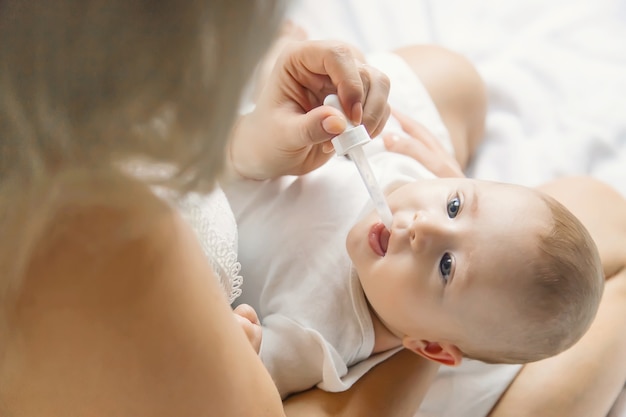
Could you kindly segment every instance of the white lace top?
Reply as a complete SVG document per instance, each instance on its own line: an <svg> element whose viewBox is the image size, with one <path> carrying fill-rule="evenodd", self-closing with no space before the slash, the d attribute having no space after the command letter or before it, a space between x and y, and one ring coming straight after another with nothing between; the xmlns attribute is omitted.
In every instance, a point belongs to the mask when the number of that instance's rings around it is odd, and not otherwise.
<svg viewBox="0 0 626 417"><path fill-rule="evenodd" d="M216 188L210 195L202 195L193 193L189 194L177 202L183 216L188 221L195 231L200 241L201 245L211 264L215 273L219 278L229 302L232 303L241 293L242 278L240 274L241 266L237 259L237 227L233 213L227 199L220 188Z"/></svg>
<svg viewBox="0 0 626 417"><path fill-rule="evenodd" d="M202 248L222 286L229 303L231 303L241 295L242 276L240 275L241 265L238 261L238 234L236 221L230 205L224 193L217 183L211 194L187 193L183 198L176 198L175 193L162 186L153 186L152 191L159 197L177 207L181 215L190 225L196 233ZM143 164L130 164L125 167L131 175L144 180L166 179L170 172L166 166Z"/></svg>

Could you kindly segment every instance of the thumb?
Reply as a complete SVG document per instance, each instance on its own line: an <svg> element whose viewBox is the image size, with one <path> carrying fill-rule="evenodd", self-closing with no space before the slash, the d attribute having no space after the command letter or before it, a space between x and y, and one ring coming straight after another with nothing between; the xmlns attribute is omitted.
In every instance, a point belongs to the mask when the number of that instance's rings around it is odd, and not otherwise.
<svg viewBox="0 0 626 417"><path fill-rule="evenodd" d="M298 120L298 129L299 133L298 137L302 140L302 146L309 146L325 142L344 132L347 126L346 120L340 111L330 106L320 106L315 108L303 115Z"/></svg>

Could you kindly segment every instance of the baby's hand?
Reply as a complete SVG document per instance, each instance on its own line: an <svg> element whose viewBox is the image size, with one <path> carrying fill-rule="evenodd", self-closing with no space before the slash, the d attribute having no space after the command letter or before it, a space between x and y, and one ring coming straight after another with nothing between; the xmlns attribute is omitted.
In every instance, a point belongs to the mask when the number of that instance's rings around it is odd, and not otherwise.
<svg viewBox="0 0 626 417"><path fill-rule="evenodd" d="M395 134L387 133L383 135L383 140L387 150L411 157L416 160L438 177L463 177L465 176L458 162L442 145L436 137L427 129L422 125L408 116L392 109L392 113L399 123L404 131L409 137L401 137Z"/></svg>
<svg viewBox="0 0 626 417"><path fill-rule="evenodd" d="M255 310L249 305L245 304L241 304L233 310L235 317L241 326L255 351L259 353L262 337L262 328Z"/></svg>

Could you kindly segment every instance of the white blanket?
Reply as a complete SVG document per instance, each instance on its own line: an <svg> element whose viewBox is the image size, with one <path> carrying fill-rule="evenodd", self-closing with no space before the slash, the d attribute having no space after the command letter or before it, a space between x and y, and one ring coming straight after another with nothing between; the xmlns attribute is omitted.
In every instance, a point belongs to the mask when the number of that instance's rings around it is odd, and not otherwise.
<svg viewBox="0 0 626 417"><path fill-rule="evenodd" d="M588 174L606 181L626 196L626 1L616 0L457 0L293 0L292 20L304 27L312 38L334 38L351 42L368 52L391 49L414 43L437 43L462 53L474 62L486 82L489 92L489 104L486 138L471 169L471 175L481 178L536 185L554 177L569 174ZM489 384L489 379L510 380L515 372L493 373L488 376L475 376L475 384ZM626 417L626 401L618 401L610 417ZM466 392L468 401L483 401ZM441 391L455 389L452 385ZM424 410L420 416L430 415Z"/></svg>

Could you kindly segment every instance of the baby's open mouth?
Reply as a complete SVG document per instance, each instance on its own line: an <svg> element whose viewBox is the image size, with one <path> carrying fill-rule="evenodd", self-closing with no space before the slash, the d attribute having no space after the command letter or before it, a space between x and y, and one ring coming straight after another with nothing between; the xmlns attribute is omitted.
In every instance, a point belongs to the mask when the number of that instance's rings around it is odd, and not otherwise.
<svg viewBox="0 0 626 417"><path fill-rule="evenodd" d="M377 223L372 226L369 235L369 242L370 246L374 252L380 256L384 256L386 253L388 248L390 233L382 223Z"/></svg>

